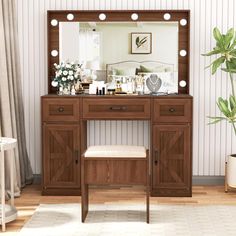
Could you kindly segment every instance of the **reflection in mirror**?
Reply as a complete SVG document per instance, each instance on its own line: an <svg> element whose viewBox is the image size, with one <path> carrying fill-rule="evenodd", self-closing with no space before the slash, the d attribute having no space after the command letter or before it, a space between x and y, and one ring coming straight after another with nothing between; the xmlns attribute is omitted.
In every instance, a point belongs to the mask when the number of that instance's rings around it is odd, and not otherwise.
<svg viewBox="0 0 236 236"><path fill-rule="evenodd" d="M187 84L185 80L181 80L179 83L179 86L182 87L186 87Z"/></svg>
<svg viewBox="0 0 236 236"><path fill-rule="evenodd" d="M187 55L187 51L185 50L180 50L180 56L185 57Z"/></svg>
<svg viewBox="0 0 236 236"><path fill-rule="evenodd" d="M70 13L67 15L67 19L71 21L72 20L74 19L74 15Z"/></svg>
<svg viewBox="0 0 236 236"><path fill-rule="evenodd" d="M76 61L82 64L84 69L91 72L91 77L101 80L106 80L108 75L111 71L107 72L107 65L114 64L119 62L124 68L112 69L113 74L125 76L134 76L138 73L163 73L157 75L165 77L172 75L177 89L178 85L178 22L60 22L59 27L59 61ZM138 62L129 64L129 68L126 68L128 63L120 63L120 62L133 61ZM142 64L145 61L155 62L154 63ZM167 65L172 65L170 71Z"/></svg>
<svg viewBox="0 0 236 236"><path fill-rule="evenodd" d="M99 14L99 19L103 21L106 19L106 15L104 13L100 13L102 14Z"/></svg>
<svg viewBox="0 0 236 236"><path fill-rule="evenodd" d="M169 13L165 13L164 16L165 21L166 20L170 20L171 16Z"/></svg>
<svg viewBox="0 0 236 236"><path fill-rule="evenodd" d="M180 21L180 25L183 26L187 25L187 20L185 19L181 19Z"/></svg>
<svg viewBox="0 0 236 236"><path fill-rule="evenodd" d="M58 51L56 50L52 50L51 53L52 56L54 57L58 56Z"/></svg>
<svg viewBox="0 0 236 236"><path fill-rule="evenodd" d="M56 19L52 19L54 20L51 20L51 25L53 26L57 26L58 25L58 21Z"/></svg>
<svg viewBox="0 0 236 236"><path fill-rule="evenodd" d="M133 13L131 16L131 19L135 21L136 20L138 20L138 14L137 13Z"/></svg>

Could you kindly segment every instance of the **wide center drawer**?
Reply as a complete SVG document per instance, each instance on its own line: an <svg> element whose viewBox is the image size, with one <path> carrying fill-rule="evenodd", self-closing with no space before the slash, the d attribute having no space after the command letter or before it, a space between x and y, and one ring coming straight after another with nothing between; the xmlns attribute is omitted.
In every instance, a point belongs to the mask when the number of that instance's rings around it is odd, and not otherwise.
<svg viewBox="0 0 236 236"><path fill-rule="evenodd" d="M83 100L83 118L86 119L142 119L150 119L150 101L149 99L141 98L135 99L131 98L127 99L118 98L110 99L112 98L107 99L101 98L96 99L94 98L86 98L84 99Z"/></svg>
<svg viewBox="0 0 236 236"><path fill-rule="evenodd" d="M43 98L42 101L42 117L43 121L78 121L79 119L79 99L75 98L65 98L67 99L61 98Z"/></svg>
<svg viewBox="0 0 236 236"><path fill-rule="evenodd" d="M192 111L192 100L190 99L160 99L156 98L158 99L154 99L154 106L153 121L158 123L160 122L164 123L165 122L191 122L192 116L191 117Z"/></svg>

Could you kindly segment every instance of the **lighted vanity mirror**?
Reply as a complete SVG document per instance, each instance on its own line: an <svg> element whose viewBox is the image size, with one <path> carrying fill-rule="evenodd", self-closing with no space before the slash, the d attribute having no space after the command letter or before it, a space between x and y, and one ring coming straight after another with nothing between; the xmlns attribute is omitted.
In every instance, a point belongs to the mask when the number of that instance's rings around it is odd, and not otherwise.
<svg viewBox="0 0 236 236"><path fill-rule="evenodd" d="M59 53L59 61L78 61L86 69L93 70L97 75L97 80L108 80L112 78L108 75L129 76L134 76L138 73L147 74L156 74L165 81L174 84L171 92L178 92L178 22L60 22L59 27Z"/></svg>
<svg viewBox="0 0 236 236"><path fill-rule="evenodd" d="M51 81L54 76L55 72L53 68L54 63L59 63L63 61L71 62L76 61L84 66L83 68L88 70L95 75L97 80L104 80L108 81L110 75L116 75L125 77L151 73L163 78L163 74L169 77L175 85L174 91L183 94L187 94L189 89L189 11L168 10L138 11L79 11L48 11L48 50L49 48L48 67L49 77L48 86L49 92L55 92L51 85ZM182 80L186 81L186 87L181 87L179 83ZM53 21L57 20L58 24L52 24ZM68 19L68 14L74 15ZM58 54L51 54L56 50Z"/></svg>

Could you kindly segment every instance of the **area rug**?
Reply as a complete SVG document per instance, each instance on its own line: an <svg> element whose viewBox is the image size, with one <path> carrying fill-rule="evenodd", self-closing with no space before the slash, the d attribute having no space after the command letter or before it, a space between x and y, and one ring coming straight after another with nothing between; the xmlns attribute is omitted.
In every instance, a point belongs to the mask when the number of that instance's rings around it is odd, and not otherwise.
<svg viewBox="0 0 236 236"><path fill-rule="evenodd" d="M151 205L150 224L145 223L145 205L110 204L104 205L90 205L90 210L85 223L81 223L81 208L80 204L41 204L31 218L25 225L19 233L19 236L127 236L163 236L200 236L221 236L236 235L236 206L212 205L213 206L159 205Z"/></svg>

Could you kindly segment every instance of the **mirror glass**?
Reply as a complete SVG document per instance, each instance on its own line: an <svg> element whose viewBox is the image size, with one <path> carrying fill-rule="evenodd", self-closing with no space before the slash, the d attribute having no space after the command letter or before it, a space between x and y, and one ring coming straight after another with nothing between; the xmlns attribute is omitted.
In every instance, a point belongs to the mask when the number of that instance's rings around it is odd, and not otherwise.
<svg viewBox="0 0 236 236"><path fill-rule="evenodd" d="M82 64L84 69L90 69L97 72L99 79L107 79L107 71L108 65L116 64L129 68L130 71L121 72L125 75L131 75L137 72L137 67L144 66L143 71L148 72L172 72L174 80L176 81L176 89L178 85L178 22L109 22L59 22L59 52L60 62L65 61L76 61ZM134 64L135 68L131 68L131 64L126 65L124 62L131 62L129 61L135 62Z"/></svg>

